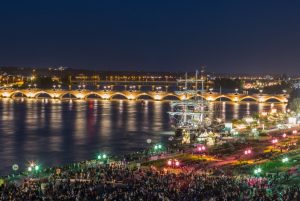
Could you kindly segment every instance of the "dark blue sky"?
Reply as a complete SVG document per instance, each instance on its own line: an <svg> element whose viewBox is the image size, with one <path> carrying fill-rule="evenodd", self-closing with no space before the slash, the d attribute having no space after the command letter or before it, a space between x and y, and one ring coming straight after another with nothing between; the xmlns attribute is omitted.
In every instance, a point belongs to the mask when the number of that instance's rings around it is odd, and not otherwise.
<svg viewBox="0 0 300 201"><path fill-rule="evenodd" d="M90 0L72 1L63 0L57 1L35 0L21 1L7 0L0 3L0 65L45 67L62 65L67 67L106 70L171 70L178 71L193 70L202 65L206 65L209 71L220 72L275 73L300 74L300 1L284 0L238 0L234 1L228 0L219 1L215 0L198 1L180 0L153 0L149 1L143 0L100 0L94 1Z"/></svg>

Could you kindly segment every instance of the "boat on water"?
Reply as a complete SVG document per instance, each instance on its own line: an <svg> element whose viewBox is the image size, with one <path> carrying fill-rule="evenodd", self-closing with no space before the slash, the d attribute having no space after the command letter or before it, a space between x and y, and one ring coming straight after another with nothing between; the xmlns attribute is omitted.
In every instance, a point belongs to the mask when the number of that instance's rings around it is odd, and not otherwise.
<svg viewBox="0 0 300 201"><path fill-rule="evenodd" d="M175 129L175 139L183 144L188 144L196 142L204 143L209 144L213 144L219 136L219 131L222 127L221 122L218 120L212 118L210 114L214 111L209 111L208 103L203 97L203 93L205 93L204 86L205 78L202 70L199 78L198 71L196 71L195 76L188 79L187 74L185 76L185 80L181 79L177 80L178 84L184 83L184 88L180 91L175 91L176 94L180 95L184 95L185 99L171 102L171 111L168 112L171 118L172 125ZM192 97L188 100L187 97Z"/></svg>

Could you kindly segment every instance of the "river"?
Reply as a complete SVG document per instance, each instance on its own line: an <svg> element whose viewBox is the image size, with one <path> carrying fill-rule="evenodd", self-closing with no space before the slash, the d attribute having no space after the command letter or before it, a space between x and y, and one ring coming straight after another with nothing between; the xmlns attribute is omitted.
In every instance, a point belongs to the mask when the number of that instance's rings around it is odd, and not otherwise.
<svg viewBox="0 0 300 201"><path fill-rule="evenodd" d="M169 117L167 113L170 109L170 101L145 101L144 105L139 101L115 100L80 100L66 101L47 99L0 99L0 175L4 175L10 173L12 164L18 164L22 170L29 161L35 161L44 166L64 164L89 159L95 158L97 153L102 152L113 154L122 154L140 150L148 146L147 139L151 139L153 143L165 143L173 133L170 123ZM261 111L266 111L270 110L271 106L280 110L285 109L285 105L277 103L277 104L249 102L250 103L237 103L226 102L222 103L210 103L210 108L215 110L214 115L219 114L229 122L232 118L241 118L246 115Z"/></svg>

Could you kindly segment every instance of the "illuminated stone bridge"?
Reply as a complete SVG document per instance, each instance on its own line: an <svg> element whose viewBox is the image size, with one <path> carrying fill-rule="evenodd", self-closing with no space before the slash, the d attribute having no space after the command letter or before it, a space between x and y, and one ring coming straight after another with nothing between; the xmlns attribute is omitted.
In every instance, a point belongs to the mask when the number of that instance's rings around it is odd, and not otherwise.
<svg viewBox="0 0 300 201"><path fill-rule="evenodd" d="M0 89L0 96L3 98L26 97L27 98L44 98L46 97L56 99L82 99L97 98L109 100L110 99L126 99L131 100L142 99L165 100L169 100L173 99L184 100L189 99L195 96L190 95L182 94L175 94L174 92L154 91L143 92L141 91L115 91L93 90L69 90L55 89L57 90L50 89L46 90L36 89L24 89L20 90L10 89ZM248 95L236 93L237 94L230 93L226 94L214 93L207 92L202 95L205 100L212 101L231 101L235 102L244 101L268 102L277 101L283 103L288 102L288 95L284 94L278 94L274 95L266 94L258 94ZM201 97L200 93L197 96Z"/></svg>

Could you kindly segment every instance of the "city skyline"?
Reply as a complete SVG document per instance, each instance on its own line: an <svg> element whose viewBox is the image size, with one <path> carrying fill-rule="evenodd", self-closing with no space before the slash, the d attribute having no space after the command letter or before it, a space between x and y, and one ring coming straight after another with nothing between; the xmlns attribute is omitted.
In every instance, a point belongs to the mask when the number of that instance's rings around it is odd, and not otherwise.
<svg viewBox="0 0 300 201"><path fill-rule="evenodd" d="M146 2L132 1L128 2L116 1L98 2L94 1L89 3L52 1L46 2L30 1L32 2L9 2L1 3L0 21L2 25L0 55L0 66L28 66L39 67L62 66L78 69L101 70L120 70L133 71L137 70L150 71L193 71L203 65L207 66L208 71L219 73L233 72L238 73L284 73L292 75L300 73L299 62L299 29L298 22L300 18L299 2L285 1L272 1L272 3L257 1L226 1L206 2L190 1L186 3L178 1L156 1Z"/></svg>

